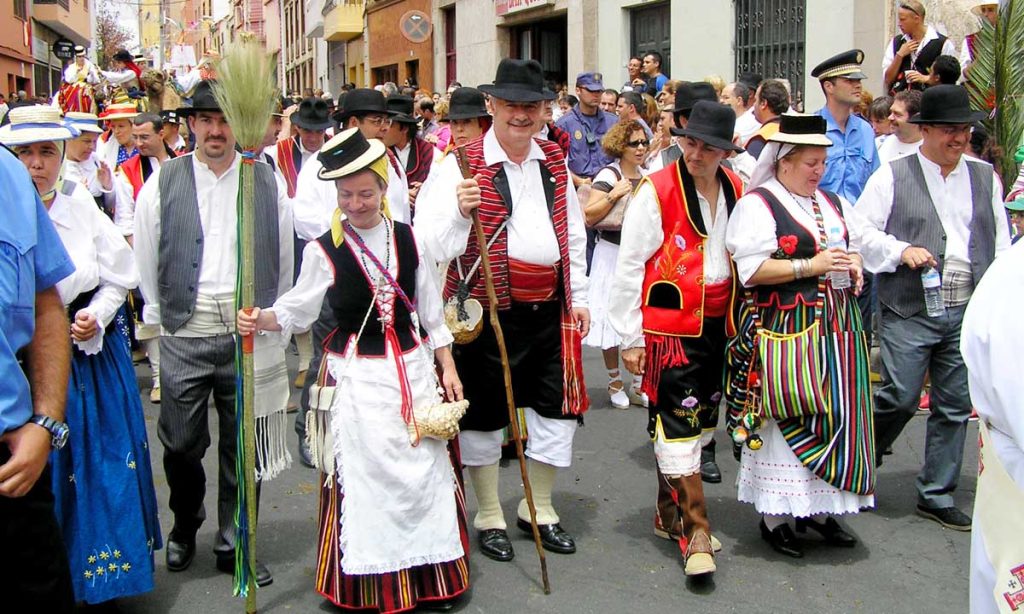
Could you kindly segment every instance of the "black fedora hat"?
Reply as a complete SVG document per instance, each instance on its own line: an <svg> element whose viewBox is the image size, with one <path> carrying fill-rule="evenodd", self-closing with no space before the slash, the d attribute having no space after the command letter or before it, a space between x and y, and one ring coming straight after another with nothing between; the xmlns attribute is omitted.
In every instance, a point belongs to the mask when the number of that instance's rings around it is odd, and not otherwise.
<svg viewBox="0 0 1024 614"><path fill-rule="evenodd" d="M673 114L674 116L683 115L687 118L697 101L704 100L714 102L718 102L718 97L713 86L709 83L701 81L702 82L685 82L677 88L675 96Z"/></svg>
<svg viewBox="0 0 1024 614"><path fill-rule="evenodd" d="M681 129L675 128L670 129L672 135L690 137L703 142L713 147L729 151L743 152L743 149L732 142L735 127L736 117L734 110L729 106L716 102L705 100L699 100L694 105L686 128Z"/></svg>
<svg viewBox="0 0 1024 614"><path fill-rule="evenodd" d="M498 65L494 82L490 84L479 85L479 90L493 97L512 102L530 102L551 100L555 98L555 93L545 88L543 70L539 62L532 60L525 60L505 58Z"/></svg>
<svg viewBox="0 0 1024 614"><path fill-rule="evenodd" d="M305 98L301 101L297 110L290 115L290 120L293 125L306 130L315 131L322 131L332 126L329 116L329 111L327 102L320 98L311 97Z"/></svg>
<svg viewBox="0 0 1024 614"><path fill-rule="evenodd" d="M386 105L384 94L376 90L365 88L357 88L346 93L333 117L336 121L343 122L352 116L374 113L389 115Z"/></svg>
<svg viewBox="0 0 1024 614"><path fill-rule="evenodd" d="M386 147L379 139L367 139L358 128L351 128L341 132L324 144L317 154L317 159L321 162L323 167L318 171L318 178L327 181L336 179L356 173L366 168L386 154Z"/></svg>
<svg viewBox="0 0 1024 614"><path fill-rule="evenodd" d="M449 101L449 111L444 121L472 119L482 117L487 117L490 115L487 110L485 98L483 93L475 88L465 87L459 87L451 93Z"/></svg>
<svg viewBox="0 0 1024 614"><path fill-rule="evenodd" d="M815 114L801 114L792 112L783 114L780 119L778 132L768 138L768 142L775 142L787 144L829 147L833 146L832 142L827 136L827 122L823 116Z"/></svg>
<svg viewBox="0 0 1024 614"><path fill-rule="evenodd" d="M182 107L177 109L178 115L184 117L201 111L214 112L223 112L215 96L213 91L215 80L202 80L196 87L193 94L191 106Z"/></svg>
<svg viewBox="0 0 1024 614"><path fill-rule="evenodd" d="M392 95L386 99L386 108L393 122L409 124L417 124L418 120L414 116L414 101L411 97L402 95Z"/></svg>
<svg viewBox="0 0 1024 614"><path fill-rule="evenodd" d="M909 122L915 124L967 124L986 119L986 114L982 112L972 111L967 91L964 87L956 85L938 85L927 88L921 97L920 112L910 118Z"/></svg>
<svg viewBox="0 0 1024 614"><path fill-rule="evenodd" d="M134 56L129 52L125 49L118 49L110 58L121 62L134 62Z"/></svg>

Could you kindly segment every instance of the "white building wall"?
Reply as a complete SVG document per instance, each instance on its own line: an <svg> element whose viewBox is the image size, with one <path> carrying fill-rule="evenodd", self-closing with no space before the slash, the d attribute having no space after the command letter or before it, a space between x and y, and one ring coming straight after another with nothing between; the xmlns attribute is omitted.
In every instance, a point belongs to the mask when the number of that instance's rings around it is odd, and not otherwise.
<svg viewBox="0 0 1024 614"><path fill-rule="evenodd" d="M734 9L732 0L674 0L672 6L672 70L670 76L674 79L697 81L709 75L719 75L729 82L734 78Z"/></svg>

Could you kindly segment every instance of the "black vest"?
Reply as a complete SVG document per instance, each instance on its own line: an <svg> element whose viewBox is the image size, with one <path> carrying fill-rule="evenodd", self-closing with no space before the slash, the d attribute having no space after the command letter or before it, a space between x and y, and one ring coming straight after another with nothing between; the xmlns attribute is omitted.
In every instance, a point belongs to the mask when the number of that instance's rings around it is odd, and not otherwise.
<svg viewBox="0 0 1024 614"><path fill-rule="evenodd" d="M324 350L337 354L343 354L350 338L358 334L373 296L372 289L360 264L358 254L359 248L349 236L340 247L335 247L329 230L317 240L330 260L335 272L334 284L328 289L325 298L334 315L337 325L324 341ZM411 302L416 303L416 276L418 265L418 253L410 226L395 221L393 243L397 253L398 273L395 279ZM360 356L382 357L386 355L385 337L379 322L380 312L375 304L358 343L357 351ZM396 294L394 309L394 328L403 352L413 349L419 341L413 334L411 315L404 303ZM376 277L380 272L374 269L370 272ZM420 340L426 336L421 329Z"/></svg>
<svg viewBox="0 0 1024 614"><path fill-rule="evenodd" d="M941 53L947 37L939 33L937 38L932 40L922 48L920 48L916 60L912 62L911 56L904 57L900 66L900 70L891 89L893 93L910 89L922 91L927 87L923 84L911 84L906 81L906 71L913 70L928 75L935 60ZM904 43L903 34L899 34L892 39L892 46L894 55Z"/></svg>
<svg viewBox="0 0 1024 614"><path fill-rule="evenodd" d="M797 240L794 252L787 255L781 247L770 257L774 259L792 260L813 258L819 251L820 240L816 232L812 234L807 228L797 221L772 192L764 188L757 188L749 193L757 194L763 198L775 219L777 238L794 236ZM758 285L751 290L756 304L764 307L773 306L779 309L793 309L800 303L806 306L816 305L819 281L818 277L808 277L774 285ZM822 191L826 198L842 216L841 203L836 195L830 192ZM821 207L828 203L819 203Z"/></svg>

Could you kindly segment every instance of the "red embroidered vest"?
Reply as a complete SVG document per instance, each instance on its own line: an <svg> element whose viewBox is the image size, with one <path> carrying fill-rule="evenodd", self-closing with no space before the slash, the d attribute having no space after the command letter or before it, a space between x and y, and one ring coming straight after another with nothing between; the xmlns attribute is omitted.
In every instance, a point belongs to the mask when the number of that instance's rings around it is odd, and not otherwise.
<svg viewBox="0 0 1024 614"><path fill-rule="evenodd" d="M643 329L646 334L676 337L699 337L703 333L705 292L703 252L707 238L693 181L681 160L645 178L654 187L661 212L664 243L646 263L642 294ZM742 180L731 170L720 167L718 174L729 212L742 193ZM727 335L735 335L734 304L736 297L736 276L734 271L726 318Z"/></svg>
<svg viewBox="0 0 1024 614"><path fill-rule="evenodd" d="M568 217L566 191L569 181L564 157L557 143L534 139L547 157L541 163L541 174L559 249L564 310L571 309L570 259L568 245ZM502 192L510 193L501 162L491 166L485 165L483 149L483 135L464 146L472 175L480 175L481 204L478 213L488 243L505 219L511 215L512 202L506 203ZM511 307L508 265L507 230L503 230L491 246L489 252L499 310L505 310ZM477 260L479 253L476 239L471 231L465 253L459 257L463 271L468 272ZM467 280L471 296L487 308L488 302L482 276L482 271L478 270L473 279ZM445 286L445 297L456 295L459 284L458 269L454 261L449 266Z"/></svg>
<svg viewBox="0 0 1024 614"><path fill-rule="evenodd" d="M141 162L142 156L136 155L121 164L118 168L124 175L133 188L133 199L137 199L145 180L143 174Z"/></svg>
<svg viewBox="0 0 1024 614"><path fill-rule="evenodd" d="M294 198L297 188L297 176L299 172L299 167L295 162L295 151L296 146L294 138L287 138L277 142L277 166L286 182L288 198ZM301 153L299 159L301 165Z"/></svg>

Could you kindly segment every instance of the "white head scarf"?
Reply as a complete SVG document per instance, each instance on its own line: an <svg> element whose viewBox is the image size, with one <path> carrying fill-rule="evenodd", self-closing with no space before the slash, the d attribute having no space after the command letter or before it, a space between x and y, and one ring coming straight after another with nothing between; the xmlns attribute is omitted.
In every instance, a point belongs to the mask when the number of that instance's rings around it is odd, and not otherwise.
<svg viewBox="0 0 1024 614"><path fill-rule="evenodd" d="M770 140L762 150L752 173L746 192L761 186L776 177L777 167L778 161L795 149L796 145L787 143L781 143Z"/></svg>

